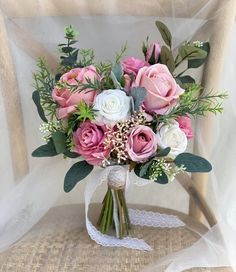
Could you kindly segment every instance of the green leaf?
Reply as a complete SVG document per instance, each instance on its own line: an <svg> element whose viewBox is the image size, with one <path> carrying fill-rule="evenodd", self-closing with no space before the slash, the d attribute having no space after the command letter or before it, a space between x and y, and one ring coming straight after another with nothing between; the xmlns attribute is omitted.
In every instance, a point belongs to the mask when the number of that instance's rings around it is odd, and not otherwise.
<svg viewBox="0 0 236 272"><path fill-rule="evenodd" d="M37 149L32 152L32 156L35 157L52 157L58 155L58 153L57 153L52 139L50 139L48 143L37 148Z"/></svg>
<svg viewBox="0 0 236 272"><path fill-rule="evenodd" d="M146 96L147 92L145 88L143 87L134 87L132 88L130 93L133 98L134 104L134 110L137 111L138 111L144 100Z"/></svg>
<svg viewBox="0 0 236 272"><path fill-rule="evenodd" d="M90 173L93 169L93 165L88 164L86 161L82 161L75 163L69 170L66 174L64 181L64 190L65 192L69 192L74 188L76 184L90 174Z"/></svg>
<svg viewBox="0 0 236 272"><path fill-rule="evenodd" d="M171 150L170 146L169 148L168 146L167 148L159 150L156 155L156 157L164 157L168 155Z"/></svg>
<svg viewBox="0 0 236 272"><path fill-rule="evenodd" d="M160 21L156 21L155 23L165 43L171 48L172 42L172 36L169 30L165 24Z"/></svg>
<svg viewBox="0 0 236 272"><path fill-rule="evenodd" d="M32 98L37 108L38 113L40 117L42 120L43 121L47 123L48 121L46 117L43 109L40 103L40 96L39 91L34 91L32 94Z"/></svg>
<svg viewBox="0 0 236 272"><path fill-rule="evenodd" d="M175 158L174 163L179 167L183 166L187 169L184 171L191 172L210 172L212 169L210 162L203 158L199 156L189 153L181 153Z"/></svg>
<svg viewBox="0 0 236 272"><path fill-rule="evenodd" d="M168 183L168 179L167 175L163 172L162 171L162 176L160 176L155 180L153 181L160 184L167 184Z"/></svg>
<svg viewBox="0 0 236 272"><path fill-rule="evenodd" d="M62 153L66 151L66 136L63 132L59 131L57 131L52 133L52 139L56 150L58 154Z"/></svg>
<svg viewBox="0 0 236 272"><path fill-rule="evenodd" d="M67 157L72 158L76 158L80 156L79 154L75 152L71 152L70 150L66 150L63 154Z"/></svg>
<svg viewBox="0 0 236 272"><path fill-rule="evenodd" d="M198 47L192 46L194 45L190 45L184 44L186 45L182 45L179 49L179 53L182 59L202 59L206 58L207 54L207 52Z"/></svg>
<svg viewBox="0 0 236 272"><path fill-rule="evenodd" d="M122 68L120 63L117 63L113 66L112 71L114 74L117 80L120 82L121 78L123 73Z"/></svg>
<svg viewBox="0 0 236 272"><path fill-rule="evenodd" d="M162 46L161 51L160 57L161 63L167 65L167 66L171 73L175 70L175 63L172 52L165 46Z"/></svg>
<svg viewBox="0 0 236 272"><path fill-rule="evenodd" d="M182 76L180 76L175 79L179 80L182 84L189 83L195 83L195 79L188 75L184 76L180 77Z"/></svg>
<svg viewBox="0 0 236 272"><path fill-rule="evenodd" d="M143 166L142 165L142 164L136 164L134 168L134 172L138 177L146 179L149 179L149 175L148 177L147 172L144 174L143 172L146 170L144 169L142 173L141 170ZM141 176L140 171L142 174Z"/></svg>
<svg viewBox="0 0 236 272"><path fill-rule="evenodd" d="M147 47L145 43L143 41L142 47L142 51L146 59L147 50Z"/></svg>
<svg viewBox="0 0 236 272"><path fill-rule="evenodd" d="M74 51L69 57L65 57L61 56L60 59L61 57L61 65L65 66L65 67L69 66L69 67L73 66L71 67L75 66L75 63L76 65L79 50L78 49Z"/></svg>
<svg viewBox="0 0 236 272"><path fill-rule="evenodd" d="M75 48L70 47L66 46L67 47L62 47L61 50L63 53L67 54L72 52Z"/></svg>
<svg viewBox="0 0 236 272"><path fill-rule="evenodd" d="M141 166L140 169L139 173L140 177L143 177L146 178L144 177L148 178L147 175L148 168L150 167L153 161L153 159L149 161Z"/></svg>
<svg viewBox="0 0 236 272"><path fill-rule="evenodd" d="M152 65L156 64L158 60L155 59L155 46L153 46L153 48L151 56L149 60L148 61L149 64Z"/></svg>
<svg viewBox="0 0 236 272"><path fill-rule="evenodd" d="M203 50L206 52L206 57L204 58L196 59L192 59L188 60L188 68L197 68L204 64L206 61L210 51L210 46L209 42L205 42L201 48Z"/></svg>

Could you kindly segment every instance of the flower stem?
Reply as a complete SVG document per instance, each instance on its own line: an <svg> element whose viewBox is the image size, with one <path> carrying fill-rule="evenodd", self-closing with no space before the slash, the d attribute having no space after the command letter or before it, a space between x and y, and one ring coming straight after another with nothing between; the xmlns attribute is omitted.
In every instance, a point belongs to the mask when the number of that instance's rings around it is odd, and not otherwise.
<svg viewBox="0 0 236 272"><path fill-rule="evenodd" d="M130 223L129 215L128 212L126 203L124 195L124 191L123 190L119 190L118 192L120 201L123 208L124 214L124 219L126 230L127 235L129 235Z"/></svg>
<svg viewBox="0 0 236 272"><path fill-rule="evenodd" d="M102 219L104 215L105 208L105 204L108 194L108 190L102 202L103 206L102 204L102 209L98 220L97 225L100 226Z"/></svg>
<svg viewBox="0 0 236 272"><path fill-rule="evenodd" d="M107 233L109 229L110 223L112 216L113 212L112 208L113 206L113 202L111 190L109 187L108 191L109 197L108 210L105 226L105 233Z"/></svg>
<svg viewBox="0 0 236 272"><path fill-rule="evenodd" d="M99 228L102 233L108 233L110 228L111 227L115 228L114 215L114 205L115 205L114 201L116 201L117 209L117 218L119 222L119 226L117 223L118 230L118 234L119 239L123 239L124 235L124 231L128 236L129 234L129 230L131 227L128 211L125 198L124 191L123 189L115 190L108 188L107 192L103 200L102 205L101 213L98 220L97 224Z"/></svg>
<svg viewBox="0 0 236 272"><path fill-rule="evenodd" d="M119 224L119 239L123 239L123 223L122 208L121 203L119 197L118 190L115 190L114 192L117 203L118 208Z"/></svg>
<svg viewBox="0 0 236 272"><path fill-rule="evenodd" d="M101 222L101 226L100 229L101 227L101 232L104 233L105 233L106 224L107 220L108 211L109 207L109 203L111 196L110 192L109 194L110 191L108 191L107 194L108 194L105 202L105 208L103 217Z"/></svg>

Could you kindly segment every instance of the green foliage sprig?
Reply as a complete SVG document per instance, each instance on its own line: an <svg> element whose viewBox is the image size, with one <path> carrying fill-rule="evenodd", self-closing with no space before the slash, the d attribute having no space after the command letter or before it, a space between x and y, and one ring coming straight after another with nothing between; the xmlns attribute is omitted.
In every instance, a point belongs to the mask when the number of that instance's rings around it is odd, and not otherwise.
<svg viewBox="0 0 236 272"><path fill-rule="evenodd" d="M172 109L168 114L160 116L156 116L156 121L159 123L163 122L167 123L171 120L175 119L179 116L187 115L198 116L205 116L209 112L215 114L222 113L223 109L222 102L227 97L227 93L225 92L217 94L211 93L205 94L201 94L202 90L202 86L196 84L188 85L188 88L183 95L181 95L179 103L175 106Z"/></svg>
<svg viewBox="0 0 236 272"><path fill-rule="evenodd" d="M37 66L38 70L37 72L33 74L34 83L33 85L35 89L35 94L39 96L40 100L40 105L41 105L45 115L47 117L51 120L53 120L55 116L56 110L56 105L51 96L52 91L55 85L55 82L53 77L52 77L50 72L44 60L40 58L37 61Z"/></svg>
<svg viewBox="0 0 236 272"><path fill-rule="evenodd" d="M79 49L76 48L72 46L73 44L77 43L78 40L75 38L77 37L79 33L75 31L74 27L70 25L71 26L66 27L65 30L65 38L67 41L66 43L62 43L58 45L59 51L60 51L62 55L60 57L61 61L60 63L63 68L67 70L73 68L77 66L77 61Z"/></svg>

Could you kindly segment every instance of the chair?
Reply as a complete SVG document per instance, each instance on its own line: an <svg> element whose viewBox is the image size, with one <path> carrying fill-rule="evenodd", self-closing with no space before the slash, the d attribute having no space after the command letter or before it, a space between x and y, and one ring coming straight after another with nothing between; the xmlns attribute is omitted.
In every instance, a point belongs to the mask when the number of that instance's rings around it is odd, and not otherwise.
<svg viewBox="0 0 236 272"><path fill-rule="evenodd" d="M145 233L150 238L150 242L156 251L150 254L120 249L101 248L93 243L88 237L84 229L80 238L74 229L70 234L65 227L51 236L43 235L38 235L37 238L21 242L0 256L0 271L134 271L138 271L145 265L168 253L190 245L197 240L197 235L185 228L176 230L135 228L134 231L138 237ZM21 17L69 15L96 14L127 15L139 15L160 16L171 14L172 6L166 0L158 0L144 1L140 0L118 1L96 0L81 1L71 0L69 6L66 0L47 0L37 1L25 0L17 2L13 0L0 0L0 6L8 18ZM0 39L1 43L0 60L0 68L1 90L4 100L8 125L11 130L10 139L10 145L18 148L11 149L12 162L16 181L28 172L27 152L24 134L24 124L17 86L17 82L3 15L0 13ZM219 11L219 15L209 22L210 27L217 29L210 38L211 48L210 58L204 68L203 85L208 89L217 89L223 63L225 49L231 28L235 18L236 0L231 0ZM192 174L191 178L186 174L180 174L177 179L190 196L189 212L188 216L172 210L154 207L146 207L149 209L177 215L188 225L193 227L203 234L207 231L207 226L203 224L203 214L210 227L216 224L216 219L206 202L207 184L208 174ZM67 213L73 218L78 210L83 210L79 206L71 205L52 209L35 227L36 229L45 224L52 224L53 220L60 220L60 215ZM28 43L23 42L26 38L24 31L17 29L19 37L19 46L28 46L28 51L35 57L43 53L49 61L51 65L55 65L55 59L43 46L32 40ZM176 9L174 14L178 17L191 17L197 9L205 4L207 0L196 1L191 10L192 14L186 13L185 5L187 1L175 0ZM213 122L209 116L199 125L206 136L206 141L210 148L212 136L211 127ZM211 18L221 2L216 1L215 6L205 14L205 18ZM231 271L225 268L204 270L200 269L193 271ZM123 262L111 263L118 253ZM89 265L91 259L87 258L90 253L97 261ZM75 241L80 242L81 248L74 245ZM197 142L194 146L194 151L198 153ZM18 8L18 5L25 5L26 9ZM94 217L99 206L94 207ZM114 2L116 9L113 8Z"/></svg>

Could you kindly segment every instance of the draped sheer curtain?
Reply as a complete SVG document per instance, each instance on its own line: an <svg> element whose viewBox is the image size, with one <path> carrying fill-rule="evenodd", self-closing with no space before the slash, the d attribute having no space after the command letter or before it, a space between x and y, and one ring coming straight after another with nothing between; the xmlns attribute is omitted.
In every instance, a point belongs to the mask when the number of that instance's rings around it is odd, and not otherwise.
<svg viewBox="0 0 236 272"><path fill-rule="evenodd" d="M56 45L63 41L64 26L74 25L79 32L79 48L94 48L97 60L113 60L123 44L127 41L128 47L127 55L142 57L141 44L149 35L149 40L163 42L155 26L155 19L163 21L170 29L173 35L173 48L177 47L186 40L194 39L208 41L217 29L212 27L212 23L227 5L232 5L233 0L221 1L212 0L203 2L197 6L194 0L184 1L172 1L157 3L157 12L159 16L145 16L138 14L133 16L116 14L116 9L119 5L118 1L108 1L108 14L90 14L88 9L84 15L51 16L51 12L45 16L27 16L27 6L21 6L13 1L0 1L1 14L5 22L10 48L13 58L23 117L25 138L27 149L27 157L29 164L29 173L18 181L14 177L12 159L14 147L10 141L12 130L7 124L7 111L3 92L0 96L0 129L1 133L0 144L1 155L0 160L0 250L4 250L20 238L53 206L71 203L84 203L83 193L86 179L76 186L74 191L69 194L63 193L63 179L67 170L73 162L62 158L44 159L36 159L31 157L31 153L35 148L43 143L39 129L40 121L31 98L33 89L32 82L32 72L36 70L35 61L39 55L48 57L49 66L54 70L57 54ZM219 221L218 225L213 228L190 249L175 254L149 267L146 271L157 271L158 267L172 262L167 271L176 271L177 263L180 271L189 267L206 266L217 266L231 264L235 265L236 245L236 203L234 199L234 194L236 187L234 166L236 159L236 144L234 138L235 132L236 111L234 101L236 101L235 85L236 81L235 72L236 55L235 51L236 39L236 24L227 26L232 29L225 53L225 57L218 90L228 90L229 98L224 104L225 109L223 114L215 118L213 135L210 150L204 139L204 134L197 133L201 122L195 128L195 140L198 144L200 152L213 162L214 169L210 176L210 180L208 188L208 200ZM184 212L188 212L188 196L175 180L166 186L151 184L141 188L132 186L128 193L128 202L155 205L177 209ZM100 201L106 189L102 186L95 195L94 202ZM193 71L195 77L201 80L202 70ZM51 10L64 8L51 1ZM39 10L43 9L45 2L39 0L37 3ZM16 16L13 11L17 8L20 16ZM80 5L73 1L74 10ZM192 251L200 256L192 258ZM223 240L218 238L221 232ZM131 174L131 179L137 178ZM135 14L138 7L134 7Z"/></svg>

